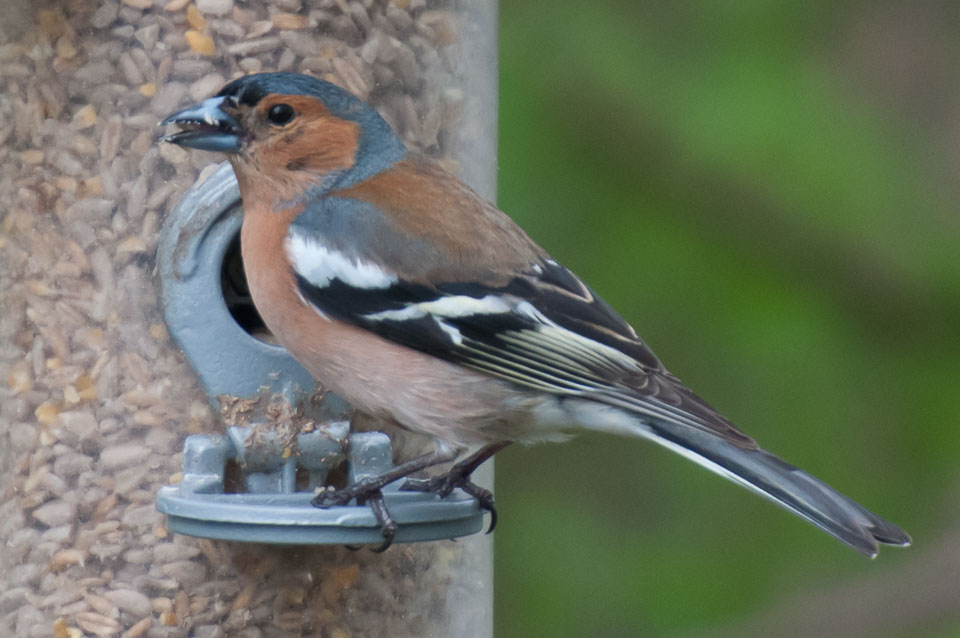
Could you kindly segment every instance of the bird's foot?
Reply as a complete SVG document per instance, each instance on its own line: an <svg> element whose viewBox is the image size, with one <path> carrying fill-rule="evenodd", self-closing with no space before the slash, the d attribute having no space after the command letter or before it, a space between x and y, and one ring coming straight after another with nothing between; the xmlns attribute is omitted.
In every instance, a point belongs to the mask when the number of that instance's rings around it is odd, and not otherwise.
<svg viewBox="0 0 960 638"><path fill-rule="evenodd" d="M487 533L492 533L497 523L497 514L493 495L490 491L475 484L470 479L470 474L477 468L475 464L460 463L456 465L447 472L438 476L424 479L407 479L401 487L401 491L413 491L428 492L436 494L443 498L448 497L456 487L477 499L481 508L490 513L491 518Z"/></svg>
<svg viewBox="0 0 960 638"><path fill-rule="evenodd" d="M380 553L390 547L396 535L398 525L386 506L380 484L376 476L373 479L366 479L347 487L339 489L326 489L318 491L311 502L312 506L324 509L335 506L348 504L351 500L356 499L359 505L368 504L380 527L381 534L384 540L373 552Z"/></svg>
<svg viewBox="0 0 960 638"><path fill-rule="evenodd" d="M392 543L397 531L397 524L387 509L382 492L383 487L412 473L437 464L447 462L456 457L456 451L452 449L429 453L402 463L379 475L367 477L349 486L338 489L332 488L322 489L317 492L311 502L314 507L323 508L346 505L355 498L360 505L368 504L381 528L381 533L384 539L383 543L373 551L380 552L385 551Z"/></svg>

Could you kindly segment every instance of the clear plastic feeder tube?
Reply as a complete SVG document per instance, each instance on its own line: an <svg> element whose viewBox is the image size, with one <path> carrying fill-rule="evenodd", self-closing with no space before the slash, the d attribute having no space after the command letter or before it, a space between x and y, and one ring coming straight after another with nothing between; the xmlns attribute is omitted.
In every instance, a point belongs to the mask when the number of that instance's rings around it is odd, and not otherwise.
<svg viewBox="0 0 960 638"><path fill-rule="evenodd" d="M410 148L442 162L487 197L494 197L496 159L496 3L492 0L106 0L87 2L11 0L0 19L0 635L21 637L122 636L126 638L319 636L352 637L490 636L492 632L491 539L483 534L438 541L397 544L381 555L342 547L227 542L172 533L154 501L160 488L184 481L184 440L189 435L225 436L227 426L243 425L247 397L211 397L165 323L157 252L161 227L187 190L212 176L221 157L154 142L159 120L181 106L204 99L240 74L279 70L309 73L343 86L375 106ZM395 457L406 458L428 443L390 432ZM233 316L248 335L269 343L241 302ZM225 287L214 286L198 304L231 303ZM266 410L267 419L289 428L288 413ZM223 281L229 281L231 264L225 260Z"/></svg>

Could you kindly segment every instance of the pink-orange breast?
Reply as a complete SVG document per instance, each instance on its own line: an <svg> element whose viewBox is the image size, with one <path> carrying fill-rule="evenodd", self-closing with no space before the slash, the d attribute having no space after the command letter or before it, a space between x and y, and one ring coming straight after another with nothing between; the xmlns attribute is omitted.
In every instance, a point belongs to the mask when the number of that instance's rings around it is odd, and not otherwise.
<svg viewBox="0 0 960 638"><path fill-rule="evenodd" d="M242 251L249 286L255 304L266 324L280 342L325 388L336 392L363 412L458 445L485 443L512 438L512 426L526 407L507 384L386 340L369 332L322 315L298 296L294 274L285 256L283 247L287 226L296 214L296 209L276 213L262 207L246 206L241 234Z"/></svg>

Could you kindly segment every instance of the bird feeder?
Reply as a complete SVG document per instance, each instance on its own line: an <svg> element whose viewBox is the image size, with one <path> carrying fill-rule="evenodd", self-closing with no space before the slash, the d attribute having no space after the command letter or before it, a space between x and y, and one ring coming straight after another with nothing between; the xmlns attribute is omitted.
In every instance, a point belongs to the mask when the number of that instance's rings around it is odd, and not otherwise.
<svg viewBox="0 0 960 638"><path fill-rule="evenodd" d="M305 636L490 636L492 632L491 543L475 500L459 492L443 500L431 494L385 490L385 500L400 525L396 544L382 554L346 548L378 541L379 532L369 509L351 505L322 510L308 506L314 488L346 484L413 456L425 442L386 431L377 422L360 422L340 398L326 393L269 337L246 296L236 239L240 210L230 172L215 155L154 143L161 117L211 95L234 76L263 71L301 71L340 85L375 107L410 148L442 163L488 198L495 194L496 3L455 0L100 0L95 3L9 1L0 25L0 445L0 636L242 637Z"/></svg>
<svg viewBox="0 0 960 638"><path fill-rule="evenodd" d="M263 340L269 338L246 289L238 247L242 203L233 170L226 163L186 194L164 223L157 252L164 314L168 328L194 369L204 390L227 420L224 435L192 435L185 440L182 481L159 491L156 505L168 518L168 528L179 533L224 540L300 545L382 543L381 527L365 503L320 509L310 505L315 490L329 486L328 476L345 462L347 485L392 468L391 440L380 432L349 433L350 408L338 397L328 393L318 400L314 379L281 347ZM450 539L479 532L484 522L477 500L459 491L442 500L435 494L400 491L402 481L385 486L385 504L399 525L395 542ZM236 484L232 493L226 477L232 466Z"/></svg>

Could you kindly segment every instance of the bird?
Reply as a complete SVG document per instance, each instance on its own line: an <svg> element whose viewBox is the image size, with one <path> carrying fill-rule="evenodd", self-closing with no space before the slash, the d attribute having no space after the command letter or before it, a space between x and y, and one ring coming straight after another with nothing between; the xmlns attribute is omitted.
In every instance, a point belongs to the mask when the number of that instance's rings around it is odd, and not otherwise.
<svg viewBox="0 0 960 638"><path fill-rule="evenodd" d="M398 530L381 494L383 486L406 478L401 489L432 492L444 497L460 487L492 514L488 532L497 524L493 495L469 479L483 461L511 444L562 441L575 434L597 431L651 440L788 509L864 555L875 557L880 544L909 546L910 535L819 480L765 450L670 373L635 329L575 274L555 260L505 214L431 159L410 151L372 106L332 83L303 74L276 72L241 76L227 83L215 96L170 115L160 123L179 129L158 139L184 147L224 153L235 173L242 198L241 254L253 303L273 336L327 389L340 394L358 411L392 425L433 437L434 451L398 464L386 473L341 488L320 490L311 502L320 508L356 502L370 505L385 539L377 551L387 549ZM456 460L449 470L431 478L409 478L423 469Z"/></svg>

